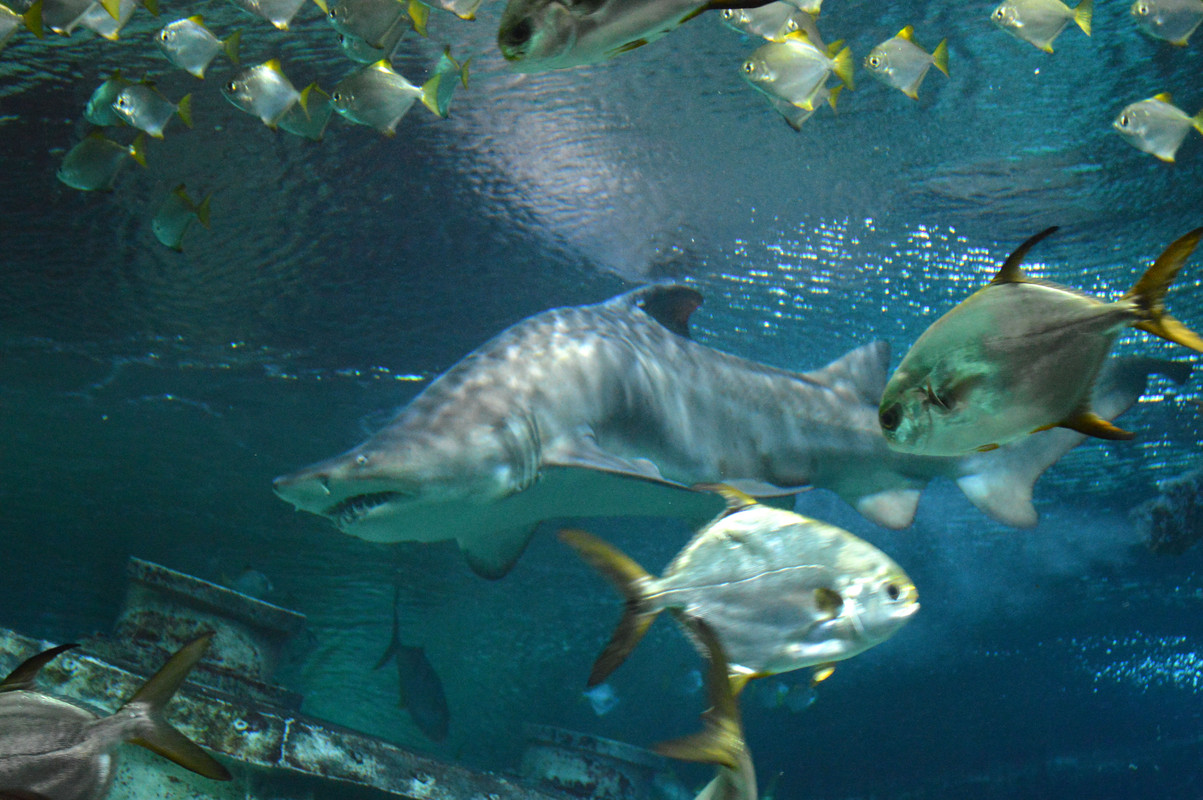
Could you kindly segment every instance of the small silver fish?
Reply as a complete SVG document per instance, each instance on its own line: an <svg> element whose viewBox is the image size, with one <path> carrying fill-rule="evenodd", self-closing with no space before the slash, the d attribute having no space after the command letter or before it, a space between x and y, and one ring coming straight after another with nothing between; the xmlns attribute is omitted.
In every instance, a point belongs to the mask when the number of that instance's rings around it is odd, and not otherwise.
<svg viewBox="0 0 1203 800"><path fill-rule="evenodd" d="M402 36L407 27L411 27L410 19L406 11L406 6L396 0L337 0L330 8L327 16L331 24L339 33L357 38L374 48L383 48L387 41L396 37L399 31Z"/></svg>
<svg viewBox="0 0 1203 800"><path fill-rule="evenodd" d="M301 99L287 110L279 120L278 127L290 133L320 142L334 110L330 96L314 82L301 91Z"/></svg>
<svg viewBox="0 0 1203 800"><path fill-rule="evenodd" d="M93 5L94 0L43 0L42 13L43 26L61 35L68 36L78 26L81 19ZM118 18L120 9L119 0L103 0L103 7L114 20Z"/></svg>
<svg viewBox="0 0 1203 800"><path fill-rule="evenodd" d="M193 126L191 114L191 95L187 94L177 103L173 103L151 86L143 83L126 87L119 93L113 103L113 109L126 123L143 131L157 138L163 138L163 131L173 115L178 115L182 122L190 128Z"/></svg>
<svg viewBox="0 0 1203 800"><path fill-rule="evenodd" d="M78 18L68 31L69 33L76 26L91 30L98 35L111 41L118 41L120 32L132 16L138 5L134 0L118 0L118 14L115 19L100 2L94 2L83 15Z"/></svg>
<svg viewBox="0 0 1203 800"><path fill-rule="evenodd" d="M725 644L732 674L755 677L815 666L825 671L833 662L847 659L888 639L918 610L917 591L907 574L883 552L843 529L784 510L760 505L754 499L728 486L713 487L727 502L727 510L695 535L657 579L621 552L582 530L562 530L559 537L608 579L625 599L623 615L611 640L596 661L587 684L596 686L624 661L662 610L671 609L677 617L699 617L710 625Z"/></svg>
<svg viewBox="0 0 1203 800"><path fill-rule="evenodd" d="M283 115L300 100L301 95L285 75L278 59L272 59L266 62L246 69L225 84L222 89L223 95L235 106L247 113L260 118L264 124L274 128Z"/></svg>
<svg viewBox="0 0 1203 800"><path fill-rule="evenodd" d="M145 167L145 135L140 132L130 146L125 146L108 139L98 130L94 130L66 154L56 174L60 181L73 188L86 191L111 191L118 173L128 160L133 160Z"/></svg>
<svg viewBox="0 0 1203 800"><path fill-rule="evenodd" d="M918 100L918 88L932 65L948 76L948 57L947 40L941 40L930 55L913 41L913 26L907 25L895 36L876 46L865 59L864 64L873 76L887 85L900 90L908 97Z"/></svg>
<svg viewBox="0 0 1203 800"><path fill-rule="evenodd" d="M1203 21L1203 0L1135 0L1129 10L1140 28L1150 35L1179 46L1186 46L1190 37Z"/></svg>
<svg viewBox="0 0 1203 800"><path fill-rule="evenodd" d="M1131 439L1134 435L1101 418L1092 407L1092 390L1106 356L1123 328L1135 327L1202 353L1203 340L1167 313L1163 301L1168 288L1203 236L1201 227L1174 241L1122 298L1110 304L1071 289L1028 278L1020 268L1028 249L1057 230L1051 227L1027 240L1006 260L993 280L933 323L913 345L887 383L879 407L879 422L888 445L896 451L931 456L988 451L1022 437L1060 426L1103 439Z"/></svg>
<svg viewBox="0 0 1203 800"><path fill-rule="evenodd" d="M1193 117L1172 104L1172 97L1167 93L1161 93L1151 98L1136 102L1126 107L1113 122L1113 126L1131 145L1168 163L1174 162L1177 151L1192 128L1203 135L1203 109Z"/></svg>
<svg viewBox="0 0 1203 800"><path fill-rule="evenodd" d="M827 103L835 111L839 94L844 87L840 84L833 87L821 86L810 96L809 100L813 107L807 108L797 106L780 98L764 95L767 100L793 130L798 131L823 103Z"/></svg>
<svg viewBox="0 0 1203 800"><path fill-rule="evenodd" d="M773 2L759 8L743 9L722 9L721 16L723 23L734 30L771 41L780 42L789 34L798 30L805 30L812 43L821 49L825 49L811 15L786 2Z"/></svg>
<svg viewBox="0 0 1203 800"><path fill-rule="evenodd" d="M400 120L419 98L431 112L440 117L446 115L446 107L439 99L446 96L439 86L445 80L452 84L455 78L448 78L447 71L438 71L421 87L416 86L392 69L388 62L382 60L364 68L340 82L331 93L331 99L336 111L352 122L370 126L387 136L393 136ZM466 83L466 72L463 79Z"/></svg>
<svg viewBox="0 0 1203 800"><path fill-rule="evenodd" d="M390 36L382 42L381 47L376 47L351 34L338 33L340 45L347 56L360 64L369 64L384 60L391 63L400 43L404 39L406 32L410 29L408 25L401 25L391 32Z"/></svg>
<svg viewBox="0 0 1203 800"><path fill-rule="evenodd" d="M238 66L241 32L236 31L223 41L205 27L203 17L195 15L168 24L157 33L156 40L161 50L172 63L196 77L204 79L204 72L219 52L224 52L234 65Z"/></svg>
<svg viewBox="0 0 1203 800"><path fill-rule="evenodd" d="M803 30L787 34L781 42L768 42L757 49L742 65L742 76L755 88L770 98L776 98L811 112L823 102L826 96L820 97L820 92L832 72L849 88L853 88L853 62L850 49L845 47L831 54L841 43L835 43L827 52L816 47Z"/></svg>
<svg viewBox="0 0 1203 800"><path fill-rule="evenodd" d="M393 608L393 632L390 644L374 669L379 669L393 659L396 663L399 681L399 706L408 710L412 719L427 738L437 742L445 739L449 729L450 714L442 682L429 661L422 647L402 644L399 617L400 583L395 588Z"/></svg>
<svg viewBox="0 0 1203 800"><path fill-rule="evenodd" d="M1048 53L1053 53L1052 43L1071 19L1089 36L1091 29L1093 0L1083 0L1072 10L1060 0L1005 0L992 11L991 20L998 26L1012 35L1035 46Z"/></svg>
<svg viewBox="0 0 1203 800"><path fill-rule="evenodd" d="M475 19L476 13L484 0L427 0L427 4L441 9L447 11L464 20L470 21Z"/></svg>
<svg viewBox="0 0 1203 800"><path fill-rule="evenodd" d="M39 654L22 663L0 685L0 795L18 797L42 797L57 800L99 800L108 793L116 770L116 747L123 742L130 742L144 747L204 777L220 781L232 780L229 771L166 721L163 710L208 646L213 634L206 634L185 645L116 712L106 717L33 688L40 670L60 653L77 645L63 645Z"/></svg>
<svg viewBox="0 0 1203 800"><path fill-rule="evenodd" d="M245 11L268 21L279 30L288 30L290 24L306 0L230 0L231 4ZM323 3L317 3L321 7Z"/></svg>
<svg viewBox="0 0 1203 800"><path fill-rule="evenodd" d="M94 91L86 105L84 115L85 119L95 125L104 126L124 125L126 121L113 109L113 104L120 93L126 88L135 84L123 76L120 70L117 70Z"/></svg>
<svg viewBox="0 0 1203 800"><path fill-rule="evenodd" d="M198 221L206 228L210 228L210 207L212 192L199 203L194 202L186 193L185 186L182 182L172 190L160 205L152 219L152 230L157 239L164 245L178 252L183 252L182 240L185 234L194 221Z"/></svg>
<svg viewBox="0 0 1203 800"><path fill-rule="evenodd" d="M22 25L39 39L44 37L42 22L42 6L43 0L36 0L24 13L18 13L0 4L0 52L4 48Z"/></svg>

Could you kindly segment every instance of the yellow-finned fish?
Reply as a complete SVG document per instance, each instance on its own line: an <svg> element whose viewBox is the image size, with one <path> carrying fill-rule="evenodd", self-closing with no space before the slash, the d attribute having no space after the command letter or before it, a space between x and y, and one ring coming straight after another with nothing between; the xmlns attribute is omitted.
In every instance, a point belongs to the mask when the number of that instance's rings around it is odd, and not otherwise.
<svg viewBox="0 0 1203 800"><path fill-rule="evenodd" d="M231 4L247 12L266 20L279 30L288 30L289 26L296 15L304 4L305 0L230 0ZM325 12L325 0L314 1Z"/></svg>
<svg viewBox="0 0 1203 800"><path fill-rule="evenodd" d="M783 41L787 35L799 30L805 31L811 42L821 49L826 49L818 32L813 16L791 4L782 0L758 8L748 9L722 9L721 16L723 23L734 30L776 42Z"/></svg>
<svg viewBox="0 0 1203 800"><path fill-rule="evenodd" d="M1121 299L1109 303L1057 285L1028 278L1020 267L1029 249L1056 230L1054 226L1030 238L1008 257L992 281L933 323L914 344L887 383L879 408L879 424L890 447L901 452L931 456L951 456L992 449L1032 433L1059 426L1104 439L1131 439L1132 435L1100 417L1091 406L1092 389L1104 360L1120 332L1127 327L1139 328L1202 353L1203 340L1167 312L1163 301L1168 288L1203 236L1201 227L1174 241Z"/></svg>
<svg viewBox="0 0 1203 800"><path fill-rule="evenodd" d="M43 0L41 15L43 27L68 37L95 4L95 0ZM101 0L102 9L114 20L118 19L120 14L120 0Z"/></svg>
<svg viewBox="0 0 1203 800"><path fill-rule="evenodd" d="M56 174L60 181L73 188L86 191L111 191L118 173L128 160L133 160L146 168L145 147L145 135L140 132L130 146L125 146L106 138L99 130L94 130L67 153Z"/></svg>
<svg viewBox="0 0 1203 800"><path fill-rule="evenodd" d="M698 532L656 579L623 553L582 530L563 530L559 537L608 579L625 600L623 615L610 641L595 663L588 684L598 685L627 658L661 610L671 609L677 617L696 617L706 621L722 640L731 661L731 673L749 678L809 667L819 667L824 673L833 662L847 659L888 639L918 610L918 595L912 581L892 559L869 543L840 528L781 509L758 504L752 497L730 487L710 486L727 501L727 510Z"/></svg>
<svg viewBox="0 0 1203 800"><path fill-rule="evenodd" d="M40 670L74 644L61 645L27 659L0 683L0 796L52 800L100 800L107 795L116 772L116 749L123 741L139 745L203 777L219 781L232 780L229 771L166 721L164 709L207 648L213 634L205 634L183 646L113 715L102 717L87 709L34 688Z"/></svg>
<svg viewBox="0 0 1203 800"><path fill-rule="evenodd" d="M117 114L113 107L114 102L122 91L135 83L122 76L121 70L117 70L94 91L85 107L84 118L95 125L104 126L125 125L124 118Z"/></svg>
<svg viewBox="0 0 1203 800"><path fill-rule="evenodd" d="M1192 117L1172 104L1172 97L1167 93L1162 93L1126 106L1113 122L1113 127L1134 147L1155 156L1164 162L1173 163L1178 149L1192 129L1203 135L1203 109Z"/></svg>
<svg viewBox="0 0 1203 800"><path fill-rule="evenodd" d="M1190 37L1203 21L1203 0L1135 0L1129 10L1141 29L1150 35L1179 46L1186 46Z"/></svg>
<svg viewBox="0 0 1203 800"><path fill-rule="evenodd" d="M138 5L134 0L118 0L118 13L115 19L101 2L95 2L64 31L69 34L77 27L83 27L110 41L117 41L121 31L131 18Z"/></svg>
<svg viewBox="0 0 1203 800"><path fill-rule="evenodd" d="M316 141L321 141L329 121L333 113L333 105L329 95L314 82L301 91L301 98L299 102L290 107L278 121L279 127L287 132Z"/></svg>
<svg viewBox="0 0 1203 800"><path fill-rule="evenodd" d="M286 76L279 61L272 59L244 70L225 84L222 88L222 93L233 105L247 113L260 118L265 125L274 128L279 120L292 106L300 101L301 94Z"/></svg>
<svg viewBox="0 0 1203 800"><path fill-rule="evenodd" d="M24 13L18 13L0 4L0 52L4 48L22 25L39 39L44 37L42 22L42 6L43 0L36 0Z"/></svg>
<svg viewBox="0 0 1203 800"><path fill-rule="evenodd" d="M160 243L178 252L183 252L183 237L194 222L199 221L206 229L210 228L210 208L212 192L199 203L194 202L186 193L185 186L182 182L174 188L159 206L152 220L152 231Z"/></svg>
<svg viewBox="0 0 1203 800"><path fill-rule="evenodd" d="M395 135L396 126L416 101L420 100L436 116L445 117L448 111L451 93L458 73L460 81L467 86L467 64L460 66L445 52L432 77L420 87L410 82L394 70L389 63L383 60L363 68L336 85L330 95L335 110L349 120L357 124L367 125L388 136Z"/></svg>
<svg viewBox="0 0 1203 800"><path fill-rule="evenodd" d="M752 53L742 66L742 75L752 86L772 100L777 99L811 112L829 98L821 92L832 72L849 88L854 88L851 50L837 42L824 51L811 42L805 31L796 31L785 36L782 42L767 42Z"/></svg>
<svg viewBox="0 0 1203 800"><path fill-rule="evenodd" d="M182 122L190 129L193 125L191 114L191 94L185 94L178 103L173 103L148 84L140 83L125 87L117 96L113 103L113 110L124 119L126 123L143 131L156 138L163 138L163 131L173 115L178 115Z"/></svg>
<svg viewBox="0 0 1203 800"><path fill-rule="evenodd" d="M598 63L656 40L708 9L735 8L753 8L765 5L772 0L604 0L508 0L501 18L497 39L502 55L519 72L538 72Z"/></svg>
<svg viewBox="0 0 1203 800"><path fill-rule="evenodd" d="M931 66L936 66L945 76L949 76L947 40L941 40L930 55L913 41L913 26L908 25L893 37L877 45L865 59L864 64L873 76L887 85L900 90L908 97L917 100L919 87Z"/></svg>
<svg viewBox="0 0 1203 800"><path fill-rule="evenodd" d="M1048 53L1053 53L1052 43L1071 19L1089 36L1091 32L1093 0L1083 0L1072 10L1060 0L1005 0L992 11L991 21L1012 35L1035 46Z"/></svg>
<svg viewBox="0 0 1203 800"><path fill-rule="evenodd" d="M237 30L224 40L219 39L204 24L203 16L196 15L167 24L156 35L157 44L171 62L198 78L204 78L205 70L218 54L224 52L234 65L238 65L241 33Z"/></svg>
<svg viewBox="0 0 1203 800"><path fill-rule="evenodd" d="M339 33L357 38L374 48L383 48L388 40L397 41L412 24L405 5L397 0L337 0L330 8L327 16L331 24Z"/></svg>

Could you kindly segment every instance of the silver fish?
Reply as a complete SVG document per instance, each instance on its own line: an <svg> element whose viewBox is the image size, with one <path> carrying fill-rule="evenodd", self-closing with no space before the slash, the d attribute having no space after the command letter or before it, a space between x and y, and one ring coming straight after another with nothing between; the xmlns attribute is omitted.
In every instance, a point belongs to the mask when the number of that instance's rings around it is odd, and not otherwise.
<svg viewBox="0 0 1203 800"><path fill-rule="evenodd" d="M878 425L878 405L887 375L890 348L882 341L854 350L826 367L800 375L706 348L690 340L688 318L703 298L691 287L649 286L595 305L551 310L522 321L476 349L412 400L377 434L348 452L275 479L275 493L297 508L329 519L342 532L376 542L457 540L474 570L489 577L502 577L518 559L538 522L555 517L633 515L672 516L703 523L722 507L712 495L687 490L693 484L724 482L758 497L786 495L808 485L831 489L871 520L896 529L911 524L922 487L936 475L955 479L972 502L990 516L1015 526L1036 524L1030 489L1040 474L1083 438L1072 431L1051 431L1044 438L965 458L922 458L889 449ZM1140 397L1149 369L1123 368L1096 387L1096 407L1103 416L1117 417Z"/></svg>
<svg viewBox="0 0 1203 800"><path fill-rule="evenodd" d="M81 19L92 7L94 0L43 0L42 13L42 23L44 27L62 35L70 35L74 28L78 26ZM103 0L103 7L113 19L117 19L120 10L119 6L120 0Z"/></svg>
<svg viewBox="0 0 1203 800"><path fill-rule="evenodd" d="M219 39L205 27L203 17L198 14L191 17L177 20L163 27L156 36L156 42L164 54L172 63L196 77L203 79L205 71L217 54L223 51L234 65L238 66L241 32L236 31L224 40Z"/></svg>
<svg viewBox="0 0 1203 800"><path fill-rule="evenodd" d="M484 0L423 0L427 4L441 9L447 11L464 20L475 20L476 13Z"/></svg>
<svg viewBox="0 0 1203 800"><path fill-rule="evenodd" d="M941 40L930 55L913 41L913 26L907 25L895 36L876 46L865 59L864 64L873 76L887 85L900 90L911 99L918 99L918 89L931 66L935 65L945 76L949 76L947 40Z"/></svg>
<svg viewBox="0 0 1203 800"><path fill-rule="evenodd" d="M111 41L118 41L120 32L131 18L138 5L134 0L118 0L118 13L116 19L111 15L106 7L100 2L94 2L67 30L68 34L77 26L91 30L98 35Z"/></svg>
<svg viewBox="0 0 1203 800"><path fill-rule="evenodd" d="M181 183L173 189L159 206L152 220L152 230L157 239L164 245L179 252L183 250L182 242L185 234L193 222L199 221L205 228L210 228L210 207L212 192L199 203L194 202L186 193L185 185Z"/></svg>
<svg viewBox="0 0 1203 800"><path fill-rule="evenodd" d="M113 104L121 92L135 83L123 77L121 70L117 70L94 91L86 105L84 115L85 119L95 125L103 126L125 125L125 120L113 109Z"/></svg>
<svg viewBox="0 0 1203 800"><path fill-rule="evenodd" d="M952 455L989 450L1016 439L1060 426L1105 439L1131 439L1133 434L1118 428L1098 414L1092 403L1092 388L1105 358L1122 329L1132 326L1203 353L1203 340L1166 312L1163 302L1167 289L1203 235L1201 227L1174 241L1122 299L1109 303L1050 283L1029 279L1020 267L1029 249L1057 229L1051 227L1026 241L1008 258L992 281L940 318L919 337L885 387L878 416L886 439L894 449L915 454Z"/></svg>
<svg viewBox="0 0 1203 800"><path fill-rule="evenodd" d="M1203 0L1135 0L1130 9L1132 15L1141 29L1150 35L1179 46L1186 46L1190 37L1203 21Z"/></svg>
<svg viewBox="0 0 1203 800"><path fill-rule="evenodd" d="M2 50L22 26L34 34L39 39L44 37L42 22L42 6L43 0L36 0L24 13L18 13L0 4L0 50Z"/></svg>
<svg viewBox="0 0 1203 800"><path fill-rule="evenodd" d="M398 39L411 24L405 5L397 0L337 0L330 8L327 16L332 26L339 32L359 39L374 48L383 48L387 40Z"/></svg>
<svg viewBox="0 0 1203 800"><path fill-rule="evenodd" d="M212 634L206 634L185 645L116 712L106 717L35 689L34 684L40 670L60 653L76 645L62 645L30 658L0 683L0 796L42 796L56 800L99 800L108 793L116 768L116 747L123 742L138 744L204 777L226 782L232 778L226 769L164 720L164 708L208 647Z"/></svg>
<svg viewBox="0 0 1203 800"><path fill-rule="evenodd" d="M1161 93L1151 98L1136 102L1126 107L1113 122L1113 126L1131 145L1168 163L1173 163L1179 148L1192 128L1203 135L1203 109L1193 117L1172 104L1172 97L1167 93Z"/></svg>
<svg viewBox="0 0 1203 800"><path fill-rule="evenodd" d="M408 710L412 719L427 738L436 742L445 740L449 729L450 715L443 685L422 647L403 644L401 636L399 612L400 598L400 584L395 587L393 607L393 630L390 644L374 668L378 670L391 660L396 664L399 681L399 706Z"/></svg>
<svg viewBox="0 0 1203 800"><path fill-rule="evenodd" d="M383 60L391 63L394 56L401 42L410 28L406 25L402 25L395 28L379 47L372 46L363 40L350 34L339 34L340 45L347 56L358 63L369 64Z"/></svg>
<svg viewBox="0 0 1203 800"><path fill-rule="evenodd" d="M786 2L772 2L759 8L747 9L736 9L726 8L721 11L721 19L726 25L734 30L771 41L782 41L786 35L798 30L805 30L812 43L821 49L825 49L811 15Z"/></svg>
<svg viewBox="0 0 1203 800"><path fill-rule="evenodd" d="M598 63L656 40L711 6L709 0L509 0L502 14L498 35L498 44L504 58L519 72L537 72ZM765 5L768 0L751 0L745 3L723 3L723 7L754 7Z"/></svg>
<svg viewBox="0 0 1203 800"><path fill-rule="evenodd" d="M173 103L148 84L142 83L126 87L117 96L113 103L113 109L127 124L137 128L157 138L164 138L163 131L173 115L178 115L182 122L190 128L192 127L191 107L191 95L187 94L177 103Z"/></svg>
<svg viewBox="0 0 1203 800"><path fill-rule="evenodd" d="M314 83L301 90L301 99L286 111L277 124L280 128L290 133L317 141L321 141L334 109L329 95Z"/></svg>
<svg viewBox="0 0 1203 800"><path fill-rule="evenodd" d="M815 46L804 31L797 31L787 35L781 42L769 42L756 49L742 65L742 76L755 88L770 98L776 98L812 112L828 97L819 94L832 72L847 86L853 87L853 62L850 49L846 47L831 55Z"/></svg>
<svg viewBox="0 0 1203 800"><path fill-rule="evenodd" d="M268 21L279 30L287 30L293 19L304 4L306 0L230 0L231 4L245 11ZM325 11L324 2L317 4Z"/></svg>
<svg viewBox="0 0 1203 800"><path fill-rule="evenodd" d="M128 160L133 160L145 167L145 135L140 133L130 146L125 146L108 139L99 130L94 130L70 151L66 155L56 174L60 181L73 188L86 191L111 191L118 173Z"/></svg>
<svg viewBox="0 0 1203 800"><path fill-rule="evenodd" d="M992 11L991 20L998 26L1012 35L1049 53L1053 52L1052 43L1071 19L1089 36L1091 31L1093 0L1083 0L1072 10L1060 0L1005 0Z"/></svg>
<svg viewBox="0 0 1203 800"><path fill-rule="evenodd" d="M334 109L350 121L369 126L388 136L395 135L396 126L418 99L436 116L445 116L445 107L440 105L440 85L446 78L452 86L455 78L447 78L447 72L439 71L421 87L415 86L394 70L383 60L363 68L336 85L330 95Z"/></svg>
<svg viewBox="0 0 1203 800"><path fill-rule="evenodd" d="M695 535L657 579L624 554L582 530L563 530L559 537L611 582L624 600L622 617L611 639L595 663L587 685L594 686L606 679L632 652L660 612L669 608L677 616L704 620L724 644L732 675L747 677L771 675L814 666L825 672L835 662L848 659L892 637L918 609L918 595L912 581L894 561L875 547L840 528L781 509L761 505L743 492L720 486L715 488L727 501L727 510Z"/></svg>
<svg viewBox="0 0 1203 800"><path fill-rule="evenodd" d="M301 95L285 75L278 59L273 59L246 69L225 84L222 89L223 95L234 105L247 113L259 117L268 127L275 127L280 118L295 104L300 100Z"/></svg>

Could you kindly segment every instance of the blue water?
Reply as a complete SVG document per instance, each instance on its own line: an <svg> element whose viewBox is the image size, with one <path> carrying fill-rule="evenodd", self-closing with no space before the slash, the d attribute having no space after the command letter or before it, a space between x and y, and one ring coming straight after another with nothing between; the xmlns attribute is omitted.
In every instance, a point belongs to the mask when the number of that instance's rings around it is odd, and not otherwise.
<svg viewBox="0 0 1203 800"><path fill-rule="evenodd" d="M271 478L360 442L434 377L497 331L546 307L599 301L652 277L690 280L707 298L693 320L700 342L789 369L816 368L858 344L884 337L899 355L936 316L983 283L1015 244L1051 223L1065 227L1032 254L1033 272L1105 297L1118 297L1170 240L1203 223L1203 139L1192 132L1172 167L1128 147L1108 126L1123 105L1165 90L1191 114L1203 105L1203 43L1176 49L1138 34L1122 3L1098 5L1093 38L1067 28L1051 57L992 28L986 3L831 1L819 27L862 54L909 23L927 48L948 37L953 77L929 74L916 103L858 73L859 88L793 133L737 74L753 44L707 16L610 64L535 77L509 74L492 44L500 4L487 4L474 24L436 15L430 42L407 42L398 69L416 79L449 41L474 72L445 122L415 108L393 139L335 120L322 144L275 134L223 101L216 88L232 68L219 60L204 83L171 69L149 40L160 24L141 11L119 41L16 38L0 55L0 483L4 533L0 625L58 640L109 629L121 600L129 554L218 581L250 565L271 577L275 601L308 614L313 638L295 648L279 679L305 696L305 711L450 760L501 771L518 764L520 722L560 725L642 745L695 730L703 698L688 692L699 658L664 620L612 679L620 704L599 718L579 691L619 612L617 597L544 530L510 576L494 584L472 576L453 546L370 546L289 508L270 493ZM1037 483L1038 529L1011 531L972 509L952 484L936 482L925 494L915 526L897 533L876 528L821 491L800 506L876 542L906 568L922 594L923 611L891 641L839 667L801 713L745 700L745 726L762 780L784 770L779 798L1202 797L1203 555L1153 556L1127 514L1166 479L1200 465L1199 377L1180 388L1158 380L1124 421L1135 442L1085 443ZM112 194L81 194L54 180L60 157L88 130L80 115L91 90L115 68L153 75L169 98L193 91L196 126L150 144L150 169L127 168ZM200 11L215 30L243 29L246 64L278 55L296 84L333 84L352 68L312 4L287 34L212 0L165 3L164 20ZM447 742L431 745L395 705L396 675L369 670L390 640L392 585L398 573L414 590L404 632L424 646L446 684L453 718ZM159 246L148 225L157 201L181 180L196 194L213 190L213 230L190 232L182 255ZM657 572L690 536L682 524L629 520L598 524L595 529ZM1186 323L1203 328L1203 256L1195 255L1168 304ZM1190 360L1184 350L1132 333L1117 352ZM680 767L691 786L707 779L706 768Z"/></svg>

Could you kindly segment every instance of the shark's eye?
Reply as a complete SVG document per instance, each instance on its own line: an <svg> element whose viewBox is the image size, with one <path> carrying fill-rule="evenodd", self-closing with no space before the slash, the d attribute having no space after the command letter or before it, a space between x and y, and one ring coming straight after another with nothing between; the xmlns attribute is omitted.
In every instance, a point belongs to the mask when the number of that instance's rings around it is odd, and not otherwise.
<svg viewBox="0 0 1203 800"><path fill-rule="evenodd" d="M363 466L367 464L369 460L367 455L361 454L356 457L355 462L357 466Z"/></svg>
<svg viewBox="0 0 1203 800"><path fill-rule="evenodd" d="M883 430L890 431L896 430L901 421L901 412L899 404L895 403L888 408L883 410L879 414L879 422Z"/></svg>
<svg viewBox="0 0 1203 800"><path fill-rule="evenodd" d="M893 583L889 583L886 587L886 593L890 600L894 601L898 600L901 594L901 591L897 584Z"/></svg>

